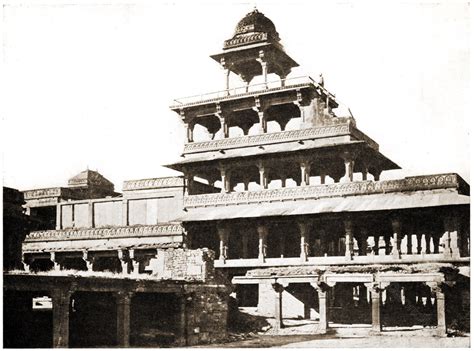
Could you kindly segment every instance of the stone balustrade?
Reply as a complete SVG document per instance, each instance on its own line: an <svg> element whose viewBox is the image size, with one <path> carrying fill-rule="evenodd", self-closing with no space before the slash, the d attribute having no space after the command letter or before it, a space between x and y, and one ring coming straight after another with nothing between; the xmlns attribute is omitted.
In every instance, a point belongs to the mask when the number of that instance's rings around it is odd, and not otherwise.
<svg viewBox="0 0 474 351"><path fill-rule="evenodd" d="M308 76L288 78L284 80L284 84L282 87L282 80L270 81L266 83L253 84L215 92L175 99L173 104L169 108L173 110L178 110L182 108L223 101L257 95L283 91L288 90L292 90L296 88L312 87L316 87L328 93L325 88L314 82L312 78ZM333 97L335 95L329 94Z"/></svg>
<svg viewBox="0 0 474 351"><path fill-rule="evenodd" d="M162 177L160 178L156 178L144 179L136 180L124 181L123 186L123 191L130 191L152 189L158 188L179 187L184 187L184 182L183 178L179 177Z"/></svg>
<svg viewBox="0 0 474 351"><path fill-rule="evenodd" d="M303 129L261 134L257 135L249 135L240 137L219 139L207 141L187 143L184 149L184 154L208 151L215 151L250 146L256 146L286 142L342 136L346 135L354 137L355 139L367 142L373 149L378 150L379 146L376 142L360 131L351 123L344 123L328 126Z"/></svg>
<svg viewBox="0 0 474 351"><path fill-rule="evenodd" d="M466 185L457 174L440 174L435 175L408 177L397 180L373 181L358 181L346 183L339 183L324 185L308 186L291 188L269 189L257 191L239 192L197 195L186 196L184 199L184 204L185 208L219 206L279 201L287 201L323 198L341 196L364 195L394 192L416 191L440 189L453 188L464 192Z"/></svg>
<svg viewBox="0 0 474 351"><path fill-rule="evenodd" d="M88 239L108 239L113 238L136 237L158 236L175 235L181 235L183 232L183 228L180 224L174 223L169 224L148 225L120 227L100 228L74 229L52 230L31 232L26 238L24 242L51 241L81 240Z"/></svg>

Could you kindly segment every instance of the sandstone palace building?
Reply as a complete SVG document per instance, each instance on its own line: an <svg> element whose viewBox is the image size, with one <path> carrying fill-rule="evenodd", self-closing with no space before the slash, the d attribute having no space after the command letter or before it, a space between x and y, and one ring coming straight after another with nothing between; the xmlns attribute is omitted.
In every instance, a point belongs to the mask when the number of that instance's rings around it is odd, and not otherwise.
<svg viewBox="0 0 474 351"><path fill-rule="evenodd" d="M122 194L114 191L114 185L97 172L87 170L74 177L66 187L30 190L13 196L12 208L23 202L31 231L23 241L21 254L4 275L4 310L14 316L5 326L4 337L9 346L90 346L191 345L224 340L232 318L227 305L232 295L240 307L253 307L258 315L274 317L273 333L285 328L283 318L315 320L313 333L328 333L335 324L364 324L373 333L383 333L385 328L418 325L431 335L446 336L447 328L462 329L469 328L469 185L456 173L413 176L394 180L380 180L382 172L400 168L380 151L379 144L357 128L356 120L325 87L323 78L293 77L290 72L299 64L285 52L273 22L255 9L238 22L233 37L225 41L222 52L210 56L224 72L226 87L223 91L175 100L171 107L188 131L182 156L167 167L182 172L183 176L125 181ZM230 86L230 75L241 77L241 86ZM8 238L18 238L14 226Z"/></svg>

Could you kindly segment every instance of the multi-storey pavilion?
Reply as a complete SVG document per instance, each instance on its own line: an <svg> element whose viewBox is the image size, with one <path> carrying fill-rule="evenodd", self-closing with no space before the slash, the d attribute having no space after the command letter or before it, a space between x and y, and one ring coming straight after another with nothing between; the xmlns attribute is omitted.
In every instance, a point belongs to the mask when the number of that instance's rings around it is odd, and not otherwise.
<svg viewBox="0 0 474 351"><path fill-rule="evenodd" d="M380 330L380 294L390 286L389 300L383 292L382 305L404 306L428 299L436 300L438 331L445 333L444 302L444 283L454 280L459 267L469 263L469 187L456 173L413 177L396 180L380 180L381 172L400 168L380 152L378 144L358 129L351 113L341 116L339 103L325 87L322 77L318 83L308 77L290 78L289 73L297 64L283 49L274 24L256 9L239 22L231 39L225 41L223 51L211 56L225 71L226 90L219 92L175 100L171 109L180 115L187 131L187 140L181 160L168 166L183 172L186 180L185 215L181 218L187 231L186 241L190 247L211 247L219 253L217 265L236 283L241 304L254 303L262 314L275 313L278 321L282 314L308 316L311 308L318 310L322 330L326 329L328 308L334 320L337 311L354 305L365 306L371 301L373 329ZM206 180L209 185L220 189L220 193L197 194L192 187L197 178ZM244 83L242 87L229 87L230 73L238 75ZM272 287L276 292L276 303L267 300ZM196 125L207 130L197 141ZM268 127L272 121L281 130L271 132ZM301 313L293 302L296 295L301 303ZM278 79L271 82L270 74L275 74ZM313 298L315 291L316 287L319 298Z"/></svg>

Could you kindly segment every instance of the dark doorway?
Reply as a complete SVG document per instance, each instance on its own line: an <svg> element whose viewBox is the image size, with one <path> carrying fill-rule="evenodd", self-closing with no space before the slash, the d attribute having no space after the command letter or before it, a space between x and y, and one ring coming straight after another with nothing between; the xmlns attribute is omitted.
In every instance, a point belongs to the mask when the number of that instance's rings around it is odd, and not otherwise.
<svg viewBox="0 0 474 351"><path fill-rule="evenodd" d="M113 346L117 344L116 305L116 300L113 293L81 292L77 292L71 296L71 306L69 330L70 347L100 347Z"/></svg>
<svg viewBox="0 0 474 351"><path fill-rule="evenodd" d="M131 328L130 342L132 346L169 346L173 344L179 335L180 329L180 299L176 294L166 293L139 293L132 297L130 322Z"/></svg>
<svg viewBox="0 0 474 351"><path fill-rule="evenodd" d="M53 333L52 324L52 308L33 308L33 299L38 298L43 298L48 301L47 292L25 292L4 290L3 303L3 348L50 348L53 346L52 337Z"/></svg>

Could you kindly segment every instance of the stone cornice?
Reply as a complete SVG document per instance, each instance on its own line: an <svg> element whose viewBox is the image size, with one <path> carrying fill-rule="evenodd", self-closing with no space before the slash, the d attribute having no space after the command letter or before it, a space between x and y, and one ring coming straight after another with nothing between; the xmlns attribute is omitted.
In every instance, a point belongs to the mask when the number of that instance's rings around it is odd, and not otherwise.
<svg viewBox="0 0 474 351"><path fill-rule="evenodd" d="M224 41L224 48L226 49L246 44L259 42L266 41L268 37L267 33L255 33L250 35L242 36Z"/></svg>
<svg viewBox="0 0 474 351"><path fill-rule="evenodd" d="M344 196L365 195L395 192L401 192L431 190L453 188L462 192L466 191L465 186L467 186L457 174L441 174L435 175L409 177L397 180L375 181L364 181L344 183L338 183L326 185L308 186L290 188L272 189L257 191L209 194L187 196L183 199L185 208L201 207L222 206L237 204L242 204L268 202L302 200Z"/></svg>
<svg viewBox="0 0 474 351"><path fill-rule="evenodd" d="M367 142L373 149L378 150L379 147L377 143L360 131L352 123L345 123L328 126L302 129L263 134L221 139L208 141L189 143L185 144L184 154L211 151L215 151L234 148L254 146L304 140L326 138L347 135L352 136L358 140Z"/></svg>
<svg viewBox="0 0 474 351"><path fill-rule="evenodd" d="M116 238L139 237L161 236L174 235L179 235L183 234L183 227L179 224L174 223L170 224L164 224L144 226L133 226L121 227L99 228L75 229L56 230L40 231L32 232L26 237L25 242L48 241L84 240L87 239L111 239Z"/></svg>
<svg viewBox="0 0 474 351"><path fill-rule="evenodd" d="M183 186L183 177L163 177L161 178L152 178L148 179L134 180L124 181L123 186L123 191L141 190L158 188L179 187Z"/></svg>

